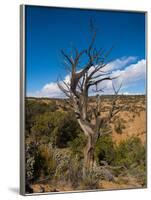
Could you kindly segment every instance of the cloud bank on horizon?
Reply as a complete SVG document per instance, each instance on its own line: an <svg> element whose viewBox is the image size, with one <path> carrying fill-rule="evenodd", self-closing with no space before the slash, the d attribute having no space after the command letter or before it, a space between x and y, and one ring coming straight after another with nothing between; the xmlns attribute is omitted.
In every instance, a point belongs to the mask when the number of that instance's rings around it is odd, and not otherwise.
<svg viewBox="0 0 151 200"><path fill-rule="evenodd" d="M104 69L107 73L108 71L112 72L112 76L118 76L118 78L114 80L114 85L118 87L118 85L122 83L122 87L119 94L131 95L132 94L145 94L146 88L146 60L144 59L138 60L137 57L129 56L127 57L123 57L116 59L109 63L108 63ZM29 97L42 97L59 98L63 98L65 97L63 93L58 87L57 82L51 82L46 84L39 90L31 93L27 93L28 98ZM110 81L106 81L99 83L102 84L97 87L104 88L104 92L99 94L113 94L112 82ZM70 81L70 76L68 73L64 78L64 82L69 83ZM90 97L97 94L93 92L92 88L90 88L89 93ZM93 67L89 69L92 70Z"/></svg>

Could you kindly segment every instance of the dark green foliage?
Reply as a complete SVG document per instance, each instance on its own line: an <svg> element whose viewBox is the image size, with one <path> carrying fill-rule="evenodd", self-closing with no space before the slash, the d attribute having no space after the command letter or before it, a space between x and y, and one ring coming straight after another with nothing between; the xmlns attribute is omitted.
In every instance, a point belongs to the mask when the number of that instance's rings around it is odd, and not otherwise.
<svg viewBox="0 0 151 200"><path fill-rule="evenodd" d="M53 125L51 121L51 117L52 113L50 112L45 113L40 115L35 116L35 122L31 129L31 134L36 141L39 142L48 142L50 141L51 133L53 129Z"/></svg>
<svg viewBox="0 0 151 200"><path fill-rule="evenodd" d="M26 127L26 131L27 129L29 134L31 130L31 129L35 122L36 121L35 116L37 116L45 113L46 112L53 112L58 109L57 108L56 103L54 102L47 104L43 102L40 102L36 100L26 100L25 103L25 113Z"/></svg>
<svg viewBox="0 0 151 200"><path fill-rule="evenodd" d="M73 155L77 155L78 156L83 157L83 151L84 147L86 144L86 138L83 133L79 133L81 134L78 134L76 138L68 143L70 148L71 148Z"/></svg>
<svg viewBox="0 0 151 200"><path fill-rule="evenodd" d="M68 142L73 140L81 131L73 112L68 112L58 111L57 108L55 100L54 102L49 101L48 103L38 100L33 100L29 99L31 100L26 100L26 137L27 137L31 136L34 141L42 143L46 143L51 142L53 146L61 148L64 148L68 146Z"/></svg>
<svg viewBox="0 0 151 200"><path fill-rule="evenodd" d="M118 145L114 146L113 143L111 136L102 136L104 137L100 137L97 142L95 148L95 158L98 163L100 163L100 161L106 161L108 164L116 166L123 166L127 168L130 168L131 165L134 164L138 165L145 164L145 148L138 137L132 137L122 142Z"/></svg>
<svg viewBox="0 0 151 200"><path fill-rule="evenodd" d="M101 137L100 137L97 142L95 148L95 158L98 163L100 163L100 161L105 161L109 164L112 163L115 158L115 152L113 144L112 137L109 135L105 135Z"/></svg>
<svg viewBox="0 0 151 200"><path fill-rule="evenodd" d="M100 164L102 164L101 160L106 162L105 163L111 166L112 174L113 172L114 176L118 176L121 174L125 174L125 176L129 176L130 175L136 178L137 180L143 187L146 186L146 150L140 139L137 137L133 137L129 138L126 140L115 146L113 143L112 138L109 136L104 136L100 138L96 144L95 151L95 157L96 161Z"/></svg>
<svg viewBox="0 0 151 200"><path fill-rule="evenodd" d="M145 164L145 148L142 144L139 138L135 137L132 137L124 141L117 146L116 149L116 155L113 163L115 164L113 165L122 165L126 167L127 168L129 168L132 164L136 163L138 165L143 164L141 163Z"/></svg>
<svg viewBox="0 0 151 200"><path fill-rule="evenodd" d="M50 120L52 124L52 133L51 131L52 137L51 136L52 140L53 145L54 145L60 148L64 148L68 146L68 142L71 141L77 137L77 136L81 131L81 130L78 123L77 122L76 118L75 118L73 113L68 112L68 113L57 111L51 114Z"/></svg>
<svg viewBox="0 0 151 200"><path fill-rule="evenodd" d="M34 171L33 176L34 174L34 181L40 178L41 174L44 172L46 176L47 172L47 170L45 161L44 156L43 158L38 150L37 151L35 155Z"/></svg>
<svg viewBox="0 0 151 200"><path fill-rule="evenodd" d="M41 101L35 100L26 100L26 106L25 104L26 110L26 114L29 115L35 115L42 114L49 111L53 112L57 110L57 106L55 102L51 102L47 103Z"/></svg>
<svg viewBox="0 0 151 200"><path fill-rule="evenodd" d="M146 185L146 150L144 145L143 145L138 137L132 137L124 141L117 146L116 149L116 155L114 160L112 164L115 166L122 166L126 169L120 171L121 173L125 171L125 174L130 175L136 178L139 184L140 183L144 188ZM118 174L119 176L119 171Z"/></svg>

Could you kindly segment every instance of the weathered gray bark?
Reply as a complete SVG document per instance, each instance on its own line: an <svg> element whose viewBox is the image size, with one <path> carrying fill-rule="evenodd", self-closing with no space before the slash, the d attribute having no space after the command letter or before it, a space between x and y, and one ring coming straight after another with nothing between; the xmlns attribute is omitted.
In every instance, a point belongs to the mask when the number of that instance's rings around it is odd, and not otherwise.
<svg viewBox="0 0 151 200"><path fill-rule="evenodd" d="M86 145L83 152L84 157L83 168L83 176L85 179L86 173L87 170L91 170L95 164L94 159L94 151L96 140L96 135L94 131L92 129L88 124L88 123L83 121L80 119L78 119L78 121L86 137L87 141Z"/></svg>

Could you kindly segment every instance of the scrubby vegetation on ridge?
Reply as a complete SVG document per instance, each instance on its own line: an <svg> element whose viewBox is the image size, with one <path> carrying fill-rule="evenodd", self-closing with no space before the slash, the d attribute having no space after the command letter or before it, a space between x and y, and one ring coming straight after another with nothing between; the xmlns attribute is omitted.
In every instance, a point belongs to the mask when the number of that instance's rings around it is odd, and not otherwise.
<svg viewBox="0 0 151 200"><path fill-rule="evenodd" d="M84 181L82 178L83 150L86 143L86 140L72 110L66 105L65 100L37 99L26 99L26 173L27 193L32 191L37 192L57 191L89 189L104 189L103 181L111 182L119 187L146 187L146 148L140 137L135 134L131 134L129 137L125 137L122 141L116 142L112 134L108 135L105 135L98 140L95 146L95 161L97 164L95 168L91 171L87 171L87 177ZM142 96L137 98L121 96L121 103L126 101L129 106L129 117L124 122L120 115L112 123L110 127L104 127L107 129L111 129L111 133L115 131L115 135L124 135L128 124L128 120L131 119L135 120L134 114L138 117L138 113L142 112L144 107L144 97ZM104 102L107 107L110 103L110 98L104 96ZM137 108L135 112L130 109L134 108L134 103ZM140 102L142 106L138 107L136 102ZM89 100L93 103L93 98ZM112 189L109 186L108 189Z"/></svg>

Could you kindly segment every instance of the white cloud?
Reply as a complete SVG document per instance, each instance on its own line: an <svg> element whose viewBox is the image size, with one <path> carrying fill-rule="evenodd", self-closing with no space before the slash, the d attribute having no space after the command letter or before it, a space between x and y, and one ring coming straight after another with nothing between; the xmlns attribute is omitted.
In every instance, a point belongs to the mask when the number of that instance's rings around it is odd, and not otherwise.
<svg viewBox="0 0 151 200"><path fill-rule="evenodd" d="M36 92L32 94L28 94L28 96L41 97L53 97L51 98L63 97L63 95L59 88L58 87L57 83L53 82L52 82L50 83L49 83L45 85L44 86L41 90L37 91Z"/></svg>
<svg viewBox="0 0 151 200"><path fill-rule="evenodd" d="M59 98L63 98L65 97L61 90L59 88L57 84L57 82L51 82L49 83L44 85L41 90L37 91L36 92L27 94L27 96L42 97L46 97ZM70 75L66 75L64 79L65 82L68 83L70 82Z"/></svg>
<svg viewBox="0 0 151 200"><path fill-rule="evenodd" d="M120 71L121 76L121 80L122 78L124 82L126 85L126 81L128 83L132 83L142 79L145 79L146 73L146 61L143 59L141 60L136 63L129 66L123 70Z"/></svg>
<svg viewBox="0 0 151 200"><path fill-rule="evenodd" d="M122 58L114 60L113 62L109 63L105 69L113 71L112 72L112 77L114 77L118 76L118 78L114 80L114 84L117 88L119 86L122 81L122 90L123 94L129 94L129 90L128 92L129 87L132 87L138 83L139 83L140 80L144 80L145 82L146 70L146 61L143 59L136 62L136 57L122 57ZM43 97L61 98L65 97L58 87L57 83L53 82L44 85L42 89L32 94L28 94L28 96ZM100 88L104 89L105 92L103 93L113 93L112 82L110 81L105 81L98 85L98 88ZM70 75L66 75L64 79L65 82L68 83L70 82ZM91 88L90 91L90 95L92 95L95 93L91 90L95 88ZM90 71L91 71L95 68L91 66ZM135 60L135 64L129 64L134 62Z"/></svg>
<svg viewBox="0 0 151 200"><path fill-rule="evenodd" d="M122 88L125 89L130 87L134 87L135 85L139 83L139 81L143 80L145 85L146 73L146 61L143 59L134 64L132 64L128 66L123 70L117 70L113 72L114 76L119 76L118 80L117 78L117 83L118 83L122 82Z"/></svg>
<svg viewBox="0 0 151 200"><path fill-rule="evenodd" d="M111 71L119 69L121 69L126 66L134 62L136 62L137 58L138 57L130 56L128 57L123 57L116 59L108 64L106 65L105 70L106 71Z"/></svg>
<svg viewBox="0 0 151 200"><path fill-rule="evenodd" d="M111 67L109 66L110 64L108 64L108 70L109 68L111 69L112 67L112 77L119 77L113 81L114 84L117 89L120 85L122 82L122 91L128 89L130 88L128 87L132 87L138 83L139 83L140 80L144 80L145 83L146 69L146 62L143 58L142 60L138 61L134 64L131 64L127 66L122 70L118 69L118 66L119 68L123 65L119 62L119 66L118 65L113 65L113 63L111 63ZM102 81L100 85L98 85L98 88L104 88L104 93L113 93L112 81L105 81L103 83ZM124 66L126 62L130 62L128 60L133 57L129 57L129 59L123 60L124 64L123 64ZM91 94L93 94L92 90L95 88L91 88ZM114 64L117 63L118 63L115 59ZM125 91L122 93L127 92L128 94L128 91ZM119 60L121 60L120 58ZM115 66L117 67L114 67Z"/></svg>
<svg viewBox="0 0 151 200"><path fill-rule="evenodd" d="M52 83L47 84L43 87L41 91L37 92L39 96L44 96L57 97L61 95L60 89L58 87L57 83L52 82Z"/></svg>

